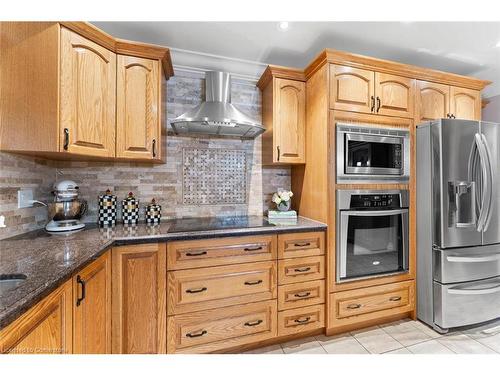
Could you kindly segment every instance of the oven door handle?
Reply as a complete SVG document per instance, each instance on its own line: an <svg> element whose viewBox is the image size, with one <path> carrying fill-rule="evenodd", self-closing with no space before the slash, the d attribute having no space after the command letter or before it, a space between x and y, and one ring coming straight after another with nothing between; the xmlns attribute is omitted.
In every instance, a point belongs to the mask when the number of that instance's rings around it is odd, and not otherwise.
<svg viewBox="0 0 500 375"><path fill-rule="evenodd" d="M406 209L388 210L366 211L345 211L341 212L342 217L343 216L388 216L402 214L406 214L408 213L408 209L404 208Z"/></svg>

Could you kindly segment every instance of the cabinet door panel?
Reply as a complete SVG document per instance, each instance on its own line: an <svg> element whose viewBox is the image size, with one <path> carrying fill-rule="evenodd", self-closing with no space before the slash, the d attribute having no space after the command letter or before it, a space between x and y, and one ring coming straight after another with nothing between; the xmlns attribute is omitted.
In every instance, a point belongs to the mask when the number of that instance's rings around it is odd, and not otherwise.
<svg viewBox="0 0 500 375"><path fill-rule="evenodd" d="M375 76L374 72L360 69L342 66L330 65L330 108L340 110L359 112L366 113L371 113L374 106L374 94L375 88L374 84Z"/></svg>
<svg viewBox="0 0 500 375"><path fill-rule="evenodd" d="M450 111L457 119L472 120L481 120L481 99L480 92L476 90L466 89L452 86L450 90Z"/></svg>
<svg viewBox="0 0 500 375"><path fill-rule="evenodd" d="M112 347L113 353L166 353L166 248L165 244L145 244L147 245L124 246L112 248Z"/></svg>
<svg viewBox="0 0 500 375"><path fill-rule="evenodd" d="M159 111L161 107L159 100L160 95L159 62L154 60L127 56L118 55L117 60L117 150L117 157L146 159L159 158L160 140L160 122Z"/></svg>
<svg viewBox="0 0 500 375"><path fill-rule="evenodd" d="M275 86L276 91L275 95L276 99L275 122L276 126L275 130L276 134L276 145L279 149L277 157L277 162L290 163L305 163L305 83L297 81L282 79L276 79Z"/></svg>
<svg viewBox="0 0 500 375"><path fill-rule="evenodd" d="M75 354L111 354L111 261L110 252L107 253L80 272L73 278L74 324L74 332L73 349Z"/></svg>
<svg viewBox="0 0 500 375"><path fill-rule="evenodd" d="M383 115L413 118L414 112L415 80L414 79L376 72L375 77L376 109L376 113Z"/></svg>
<svg viewBox="0 0 500 375"><path fill-rule="evenodd" d="M72 354L72 287L71 282L67 282L29 310L19 318L0 332L0 353L23 354Z"/></svg>
<svg viewBox="0 0 500 375"><path fill-rule="evenodd" d="M446 118L450 111L449 105L450 97L450 87L447 85L423 81L418 81L417 85L416 112L417 125L422 122L443 118Z"/></svg>
<svg viewBox="0 0 500 375"><path fill-rule="evenodd" d="M116 55L103 47L84 38L65 28L61 28L61 47L60 106L60 150L82 155L111 157L115 155L115 125Z"/></svg>

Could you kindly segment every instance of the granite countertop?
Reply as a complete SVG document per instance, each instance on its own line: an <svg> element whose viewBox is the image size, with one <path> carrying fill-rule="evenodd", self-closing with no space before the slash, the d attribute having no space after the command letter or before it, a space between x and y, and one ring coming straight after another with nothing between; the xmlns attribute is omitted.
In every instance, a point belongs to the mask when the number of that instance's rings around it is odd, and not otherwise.
<svg viewBox="0 0 500 375"><path fill-rule="evenodd" d="M114 245L134 243L165 242L176 240L202 239L220 237L323 230L327 228L325 224L301 217L298 218L296 224L282 225L271 225L264 216L251 216L247 217L186 219L169 220L155 226L140 224L136 226L126 226L119 224L112 228L100 228L91 224L84 230L68 234L48 234L43 229L0 241L0 274L25 274L27 279L15 288L0 291L0 330L6 326L92 261L96 259L109 248Z"/></svg>

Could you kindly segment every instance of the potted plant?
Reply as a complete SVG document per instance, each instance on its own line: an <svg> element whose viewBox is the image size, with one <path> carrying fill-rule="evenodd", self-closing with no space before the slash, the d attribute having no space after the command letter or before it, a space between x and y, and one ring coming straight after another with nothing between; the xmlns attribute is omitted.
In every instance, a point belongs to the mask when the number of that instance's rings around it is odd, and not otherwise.
<svg viewBox="0 0 500 375"><path fill-rule="evenodd" d="M278 192L274 193L272 197L272 203L273 201L276 205L276 206L279 211L287 211L290 209L291 205L291 197L293 196L293 192L281 189L279 189Z"/></svg>

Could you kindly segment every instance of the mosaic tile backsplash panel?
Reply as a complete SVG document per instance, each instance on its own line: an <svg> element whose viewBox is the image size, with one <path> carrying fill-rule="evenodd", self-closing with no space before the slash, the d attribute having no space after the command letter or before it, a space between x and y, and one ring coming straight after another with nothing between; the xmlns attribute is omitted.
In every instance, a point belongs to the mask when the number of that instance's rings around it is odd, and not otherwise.
<svg viewBox="0 0 500 375"><path fill-rule="evenodd" d="M176 71L176 75L167 82L167 122L163 133L169 133L162 140L166 155L167 164L155 165L135 163L44 161L35 160L27 157L0 153L0 215L5 215L7 228L0 228L0 239L42 227L47 219L47 211L44 207L17 209L17 190L21 187L35 187L35 199L52 200L50 193L54 180L73 179L80 185L80 196L89 202L89 212L83 219L88 222L97 222L97 197L110 187L121 201L132 190L141 203L140 220L144 220L144 207L154 197L162 207L162 218L169 218L241 215L262 215L271 205L271 194L279 188L291 189L290 167L261 167L261 137L251 140L230 138L174 136L168 122L204 99L204 74L180 72ZM243 153L246 167L244 187L229 197L231 189L217 187L215 183L206 185L205 196L195 197L198 203L192 204L185 203L183 193L190 183L183 185L185 170L183 152L186 149L218 154L222 150L229 152L238 151L240 159L222 163L234 171L234 163L240 163ZM261 119L261 95L254 83L234 79L232 83L232 103L245 113L257 119ZM196 178L191 174L191 182L212 178L214 170L205 168ZM191 173L197 170L194 164ZM230 185L237 185L234 180Z"/></svg>
<svg viewBox="0 0 500 375"><path fill-rule="evenodd" d="M238 204L245 204L247 200L247 190L246 177L247 171L246 152L241 150L221 149L207 149L183 148L183 185L182 200L184 205L206 205L229 204L233 203Z"/></svg>

